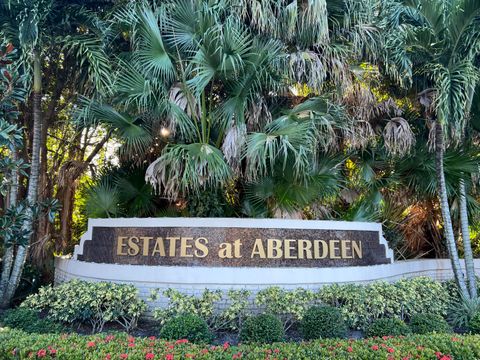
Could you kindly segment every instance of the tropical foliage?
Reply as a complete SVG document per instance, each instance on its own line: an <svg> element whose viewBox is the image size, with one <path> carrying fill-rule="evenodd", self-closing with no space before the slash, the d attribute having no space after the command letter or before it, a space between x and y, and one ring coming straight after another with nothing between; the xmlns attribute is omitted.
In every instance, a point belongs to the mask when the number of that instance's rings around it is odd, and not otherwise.
<svg viewBox="0 0 480 360"><path fill-rule="evenodd" d="M479 168L479 80L480 4L474 0L311 0L307 1L269 0L66 1L54 0L22 1L0 0L1 43L0 78L0 168L0 215L4 224L1 234L3 307L13 299L26 260L36 265L48 280L52 253L69 253L83 231L88 217L222 216L357 220L383 222L386 237L398 258L450 256L464 298L477 298L472 258L480 253ZM49 211L55 198L61 210L51 218L30 204L46 204ZM460 272L460 255L466 258L466 277Z"/></svg>

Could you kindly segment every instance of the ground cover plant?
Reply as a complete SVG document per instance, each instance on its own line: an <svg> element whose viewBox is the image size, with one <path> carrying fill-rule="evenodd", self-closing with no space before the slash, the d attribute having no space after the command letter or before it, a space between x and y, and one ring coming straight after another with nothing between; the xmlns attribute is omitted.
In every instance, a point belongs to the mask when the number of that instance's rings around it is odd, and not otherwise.
<svg viewBox="0 0 480 360"><path fill-rule="evenodd" d="M334 339L318 340L306 343L276 343L268 345L248 344L233 346L227 343L211 346L190 343L185 338L170 342L153 338L136 338L120 333L110 335L80 336L75 334L69 335L31 335L17 330L1 329L0 334L0 355L2 359L24 359L31 358L81 360L116 359L147 360L158 359L214 359L218 360L245 359L286 359L290 360L303 359L334 359L338 360L361 359L389 359L452 360L456 359L471 360L480 358L480 336L473 335L459 336L433 334L428 336L422 335L403 337L392 337L372 338L364 340L342 340Z"/></svg>

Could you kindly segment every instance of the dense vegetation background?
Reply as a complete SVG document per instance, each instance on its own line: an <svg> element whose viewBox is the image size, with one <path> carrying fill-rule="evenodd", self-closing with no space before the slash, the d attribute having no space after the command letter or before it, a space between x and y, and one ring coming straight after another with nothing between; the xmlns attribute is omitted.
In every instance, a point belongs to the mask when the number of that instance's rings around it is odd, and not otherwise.
<svg viewBox="0 0 480 360"><path fill-rule="evenodd" d="M470 243L474 255L480 255L479 164L480 94L479 90L480 6L476 0L405 0L321 0L299 1L275 0L61 1L56 0L0 1L1 40L0 65L0 181L2 279L0 289L9 303L19 283L21 292L52 276L53 254L68 254L85 230L88 217L147 217L170 216L227 217L268 217L370 221L382 222L387 239L398 259L451 256L455 270L459 255L471 260Z"/></svg>

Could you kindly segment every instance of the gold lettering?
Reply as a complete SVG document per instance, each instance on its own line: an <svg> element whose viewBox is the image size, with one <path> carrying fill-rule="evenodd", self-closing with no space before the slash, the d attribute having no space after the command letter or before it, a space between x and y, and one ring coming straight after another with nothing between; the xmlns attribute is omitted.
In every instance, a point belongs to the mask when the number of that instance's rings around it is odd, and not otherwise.
<svg viewBox="0 0 480 360"><path fill-rule="evenodd" d="M340 242L341 254L341 258L345 259L349 259L352 258L352 255L348 255L348 253L351 253L351 241L349 240L341 240Z"/></svg>
<svg viewBox="0 0 480 360"><path fill-rule="evenodd" d="M326 241L322 240L314 240L314 258L317 259L325 259L328 254L328 245ZM322 252L320 252L320 244L322 244Z"/></svg>
<svg viewBox="0 0 480 360"><path fill-rule="evenodd" d="M293 259L297 258L296 256L292 256L291 253L292 250L295 250L295 247L291 244L296 241L295 240L287 239L285 240L284 241L285 245L284 254L284 258L287 259Z"/></svg>
<svg viewBox="0 0 480 360"><path fill-rule="evenodd" d="M261 258L265 258L265 250L261 239L256 239L255 241L251 255L251 258L254 258L254 256L258 256Z"/></svg>
<svg viewBox="0 0 480 360"><path fill-rule="evenodd" d="M336 253L337 250L340 250L338 246L339 240L330 240L329 243L329 258L332 259L340 259L340 256L337 256Z"/></svg>
<svg viewBox="0 0 480 360"><path fill-rule="evenodd" d="M169 256L171 257L175 257L176 253L176 242L181 238L177 237L166 237L167 240L169 240Z"/></svg>
<svg viewBox="0 0 480 360"><path fill-rule="evenodd" d="M301 259L307 258L308 259L312 259L312 252L311 247L312 249L312 245L311 241L307 240L298 240L298 258Z"/></svg>
<svg viewBox="0 0 480 360"><path fill-rule="evenodd" d="M221 258L229 258L229 259L233 258L232 249L232 244L224 242L220 244L220 248L218 252L218 256Z"/></svg>
<svg viewBox="0 0 480 360"><path fill-rule="evenodd" d="M129 248L128 250L128 254L132 256L136 256L139 253L140 249L138 244L139 240L139 238L135 236L133 236L128 239L128 244Z"/></svg>
<svg viewBox="0 0 480 360"><path fill-rule="evenodd" d="M195 249L196 247L195 253L194 251L196 257L202 258L207 256L208 254L208 247L205 245L208 243L208 239L202 237L195 239Z"/></svg>
<svg viewBox="0 0 480 360"><path fill-rule="evenodd" d="M267 258L271 259L275 259L282 258L283 254L282 247L282 241L277 239L268 239L267 242Z"/></svg>
<svg viewBox="0 0 480 360"><path fill-rule="evenodd" d="M355 258L355 253L357 256L357 257L361 259L362 257L362 245L361 241L352 241L352 247L353 251L352 258Z"/></svg>
<svg viewBox="0 0 480 360"><path fill-rule="evenodd" d="M123 248L127 245L123 242L129 237L119 236L117 240L117 255L122 256L126 256L127 254L127 252L123 252Z"/></svg>
<svg viewBox="0 0 480 360"><path fill-rule="evenodd" d="M233 245L234 247L234 257L236 258L240 258L242 257L241 252L241 248L242 244L240 239L236 239L238 240L235 240Z"/></svg>
<svg viewBox="0 0 480 360"><path fill-rule="evenodd" d="M187 242L194 239L191 237L182 237L181 240L180 253L180 257L193 257L193 254L187 254L187 249L192 248L192 245Z"/></svg>
<svg viewBox="0 0 480 360"><path fill-rule="evenodd" d="M154 239L152 238L154 237L140 237L141 240L143 240L143 250L142 255L144 256L148 256L149 254L150 240Z"/></svg>
<svg viewBox="0 0 480 360"><path fill-rule="evenodd" d="M161 256L165 257L166 256L165 251L164 242L162 237L157 237L153 250L151 255L153 256L157 253Z"/></svg>

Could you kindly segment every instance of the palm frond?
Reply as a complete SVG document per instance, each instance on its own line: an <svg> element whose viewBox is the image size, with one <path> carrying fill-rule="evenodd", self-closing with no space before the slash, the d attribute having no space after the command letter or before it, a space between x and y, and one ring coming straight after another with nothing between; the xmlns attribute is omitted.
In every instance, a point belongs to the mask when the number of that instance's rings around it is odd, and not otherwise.
<svg viewBox="0 0 480 360"><path fill-rule="evenodd" d="M149 166L146 172L145 178L153 187L162 192L168 199L175 200L181 195L186 195L192 192L197 193L208 187L215 188L222 188L231 177L232 172L226 162L220 150L210 145L201 143L193 143L191 144L178 144L168 145L163 151L160 157Z"/></svg>

